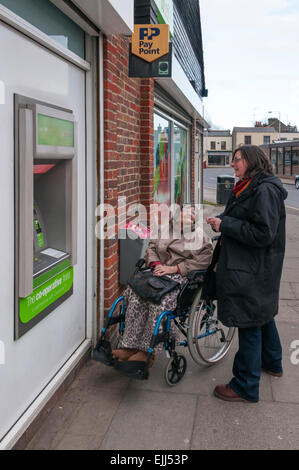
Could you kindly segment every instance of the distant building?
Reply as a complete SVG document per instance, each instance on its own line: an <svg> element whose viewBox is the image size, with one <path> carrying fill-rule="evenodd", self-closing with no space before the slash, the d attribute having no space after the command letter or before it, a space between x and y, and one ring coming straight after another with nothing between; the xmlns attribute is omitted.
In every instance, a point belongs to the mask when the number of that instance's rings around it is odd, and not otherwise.
<svg viewBox="0 0 299 470"><path fill-rule="evenodd" d="M277 141L271 144L267 145L261 147L267 154L271 160L274 168L275 173L280 177L288 178L293 179L294 175L299 174L299 139L297 140L281 141Z"/></svg>
<svg viewBox="0 0 299 470"><path fill-rule="evenodd" d="M292 126L289 124L287 124L287 125L283 123L276 118L269 118L268 121L268 126L274 127L277 132L288 133L298 133L299 136L299 134L297 130L297 126Z"/></svg>
<svg viewBox="0 0 299 470"><path fill-rule="evenodd" d="M229 166L231 161L232 153L232 136L230 130L214 130L210 129L204 132L204 161L206 166L211 167L222 167Z"/></svg>
<svg viewBox="0 0 299 470"><path fill-rule="evenodd" d="M278 138L278 134L274 127L269 127L264 126L260 127L234 127L232 134L232 149L233 151L238 147L242 145L255 145L259 146L263 145L267 145L271 143Z"/></svg>

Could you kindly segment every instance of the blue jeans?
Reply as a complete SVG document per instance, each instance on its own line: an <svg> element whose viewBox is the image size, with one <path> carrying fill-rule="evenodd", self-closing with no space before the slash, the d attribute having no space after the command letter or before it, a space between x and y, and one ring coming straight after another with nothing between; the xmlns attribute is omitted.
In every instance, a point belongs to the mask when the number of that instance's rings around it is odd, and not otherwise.
<svg viewBox="0 0 299 470"><path fill-rule="evenodd" d="M239 395L244 398L253 402L258 402L259 398L259 384L262 368L277 373L282 372L282 349L278 333L274 319L261 327L249 328L238 328L239 342L239 349L235 357L233 367L233 377L230 383L231 388Z"/></svg>

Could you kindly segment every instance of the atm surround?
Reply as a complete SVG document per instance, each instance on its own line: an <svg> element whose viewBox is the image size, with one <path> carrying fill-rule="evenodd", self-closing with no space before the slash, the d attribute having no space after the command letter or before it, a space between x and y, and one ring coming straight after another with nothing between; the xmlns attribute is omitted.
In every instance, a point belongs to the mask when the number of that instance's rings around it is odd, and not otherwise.
<svg viewBox="0 0 299 470"><path fill-rule="evenodd" d="M77 253L77 167L76 144L76 125L72 111L63 109L15 94L15 188L16 192L15 207L15 339L17 339L29 330L71 295L73 291L73 267L76 263Z"/></svg>

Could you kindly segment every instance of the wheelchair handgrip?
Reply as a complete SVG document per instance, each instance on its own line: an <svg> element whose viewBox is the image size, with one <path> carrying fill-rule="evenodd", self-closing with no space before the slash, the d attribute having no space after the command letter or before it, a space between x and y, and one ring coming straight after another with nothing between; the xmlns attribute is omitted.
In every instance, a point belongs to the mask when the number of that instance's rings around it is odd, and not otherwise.
<svg viewBox="0 0 299 470"><path fill-rule="evenodd" d="M142 258L138 260L135 266L137 267L135 268L141 269L142 267L145 263L145 259Z"/></svg>

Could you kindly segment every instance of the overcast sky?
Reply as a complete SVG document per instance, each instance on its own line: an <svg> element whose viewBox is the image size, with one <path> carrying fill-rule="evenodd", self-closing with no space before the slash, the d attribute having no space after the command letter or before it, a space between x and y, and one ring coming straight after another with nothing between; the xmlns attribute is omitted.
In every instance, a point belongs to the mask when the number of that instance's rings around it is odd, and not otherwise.
<svg viewBox="0 0 299 470"><path fill-rule="evenodd" d="M203 100L214 126L218 128L231 129L235 126L252 126L255 120L264 121L269 117L278 117L279 110L282 122L299 126L299 0L200 0L206 83L209 93L208 97ZM273 110L273 115L267 112Z"/></svg>

